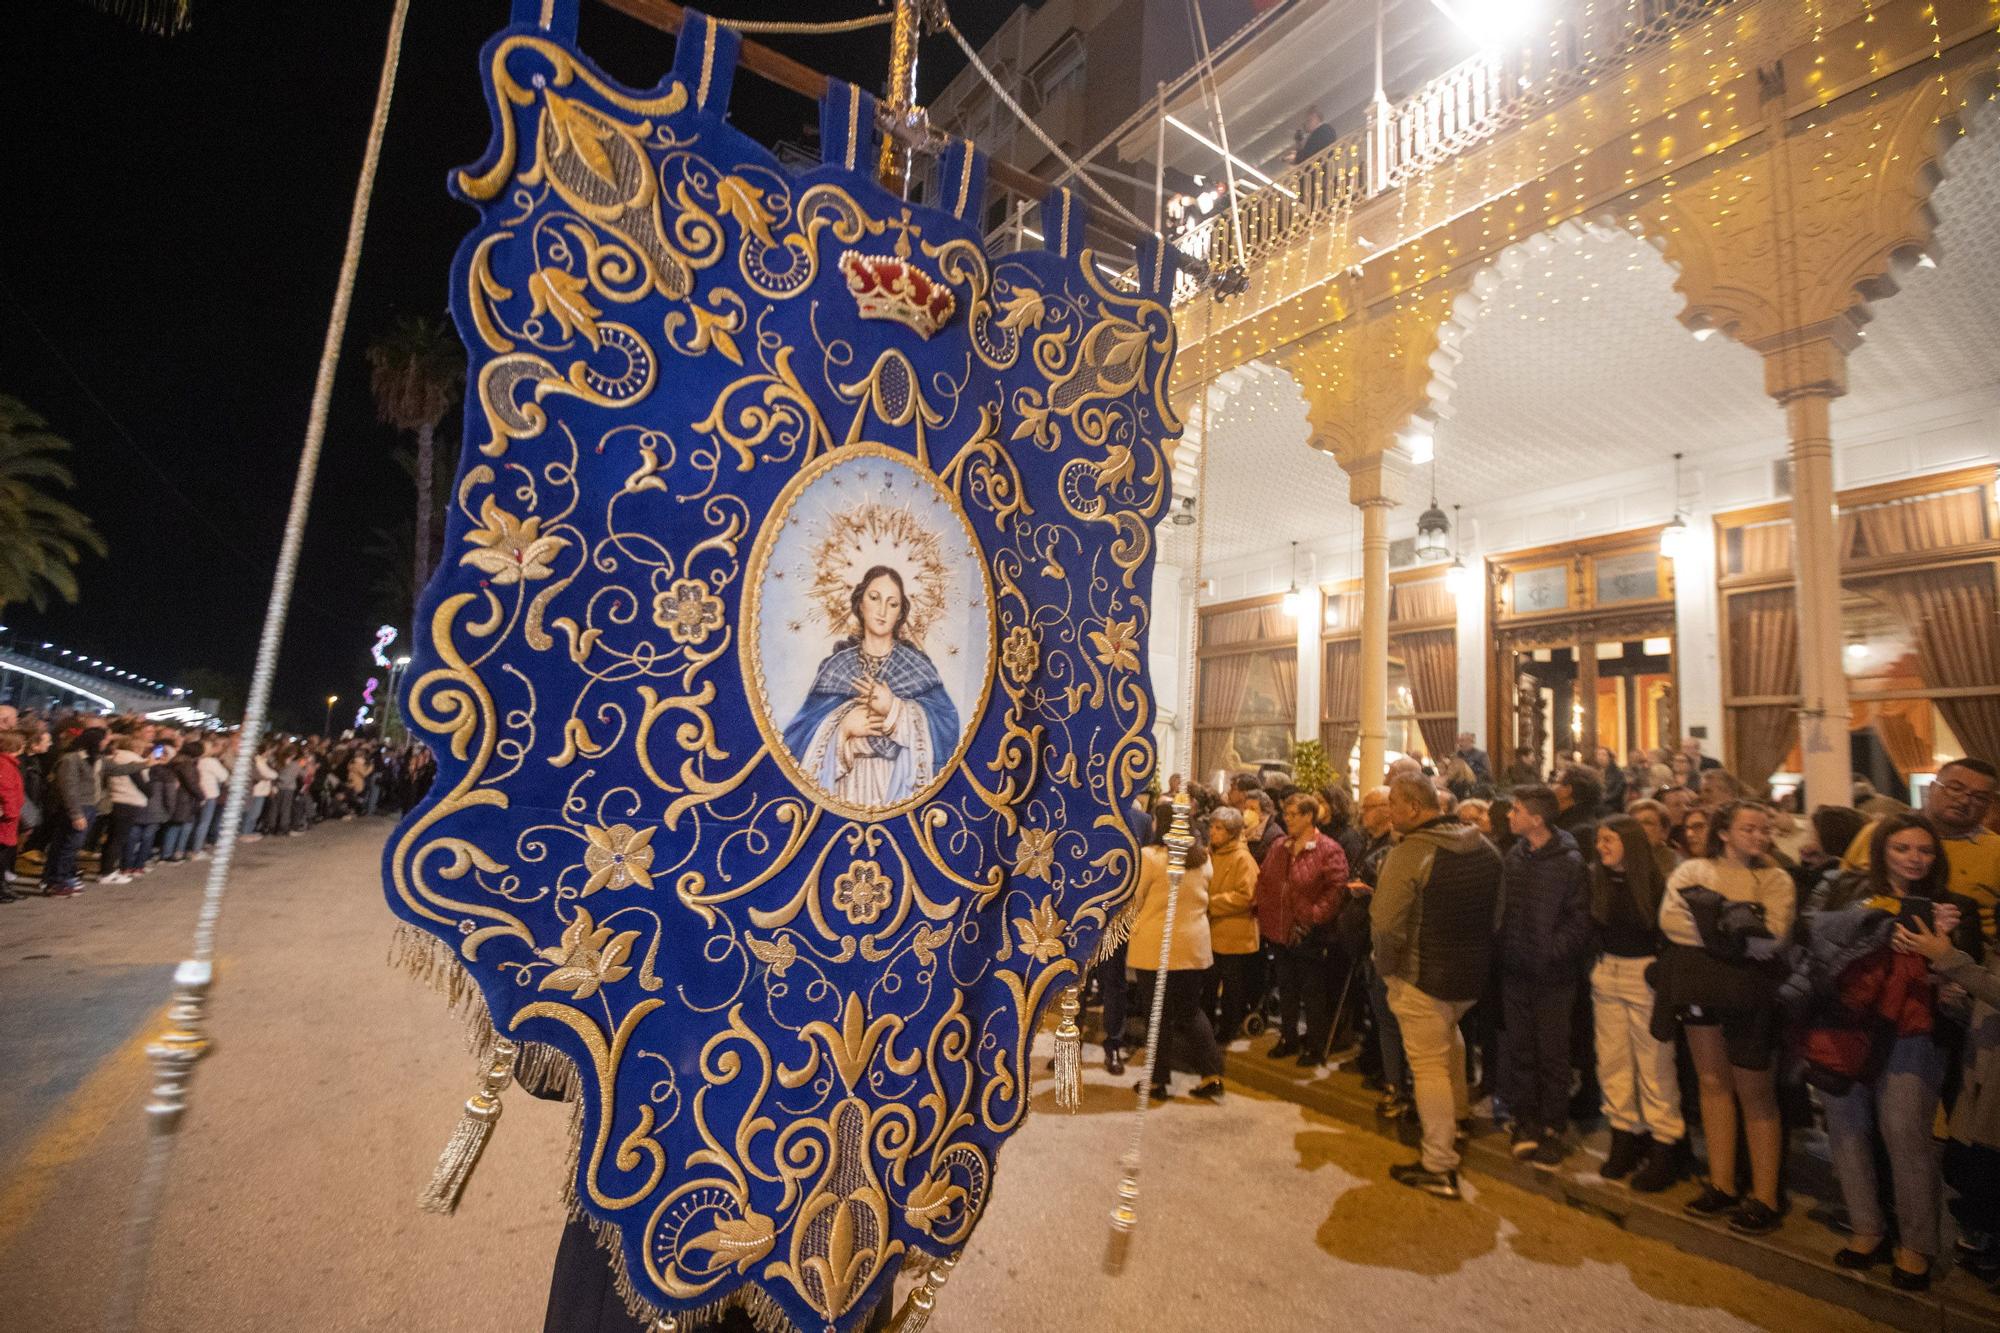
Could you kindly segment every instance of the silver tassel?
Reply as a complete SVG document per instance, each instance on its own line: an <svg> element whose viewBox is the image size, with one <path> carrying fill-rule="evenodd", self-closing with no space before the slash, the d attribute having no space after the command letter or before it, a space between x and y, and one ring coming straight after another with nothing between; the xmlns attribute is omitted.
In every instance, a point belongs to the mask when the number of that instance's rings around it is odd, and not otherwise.
<svg viewBox="0 0 2000 1333"><path fill-rule="evenodd" d="M1081 1007L1080 986L1071 984L1062 994L1059 1006L1060 1020L1055 1030L1054 1068L1055 1072L1055 1101L1058 1108L1073 1114L1079 1109L1081 1100L1081 1032L1077 1021Z"/></svg>
<svg viewBox="0 0 2000 1333"><path fill-rule="evenodd" d="M958 1261L955 1256L948 1256L932 1263L923 1279L913 1291L891 1326L890 1333L921 1333L926 1328L935 1309L938 1294Z"/></svg>
<svg viewBox="0 0 2000 1333"><path fill-rule="evenodd" d="M495 1037L490 1062L481 1077L480 1088L467 1100L460 1120L440 1158L431 1182L418 1201L424 1211L447 1215L455 1211L470 1176L502 1112L501 1094L512 1079L519 1047L508 1039Z"/></svg>

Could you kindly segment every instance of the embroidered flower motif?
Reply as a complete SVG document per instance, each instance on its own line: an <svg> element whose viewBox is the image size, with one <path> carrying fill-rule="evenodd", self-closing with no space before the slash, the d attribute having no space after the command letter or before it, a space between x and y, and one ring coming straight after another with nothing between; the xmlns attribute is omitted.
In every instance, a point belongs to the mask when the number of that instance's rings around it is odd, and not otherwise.
<svg viewBox="0 0 2000 1333"><path fill-rule="evenodd" d="M649 890L654 886L649 870L654 854L649 842L655 830L651 827L636 829L623 823L608 827L592 827L585 830L588 843L584 855L584 864L590 875L582 891L582 897L588 897L603 889L620 889L634 884Z"/></svg>
<svg viewBox="0 0 2000 1333"><path fill-rule="evenodd" d="M1137 671L1139 666L1138 655L1137 618L1116 620L1106 617L1102 631L1091 631L1088 636L1098 650L1096 660L1101 664L1116 670Z"/></svg>
<svg viewBox="0 0 2000 1333"><path fill-rule="evenodd" d="M1025 626L1015 626L1009 630L1002 646L1001 657L1003 666L1011 680L1018 685L1024 684L1033 676L1039 665L1039 643L1032 630Z"/></svg>
<svg viewBox="0 0 2000 1333"><path fill-rule="evenodd" d="M1029 917L1015 918L1013 923L1023 951L1037 961L1048 962L1062 954L1064 946L1062 936L1066 924L1056 912L1053 897L1045 897L1039 905L1033 909Z"/></svg>
<svg viewBox="0 0 2000 1333"><path fill-rule="evenodd" d="M1017 847L1014 873L1024 878L1049 880L1055 853L1055 835L1053 831L1028 828L1022 830Z"/></svg>
<svg viewBox="0 0 2000 1333"><path fill-rule="evenodd" d="M576 918L565 930L559 945L537 951L539 956L556 965L539 983L538 990L569 990L577 1000L585 1000L596 994L600 987L624 979L632 971L625 963L640 932L636 930L614 934L610 927L597 927L587 911L579 909Z"/></svg>
<svg viewBox="0 0 2000 1333"><path fill-rule="evenodd" d="M857 925L871 924L878 919L892 900L892 887L876 862L863 860L852 863L847 872L836 878L832 900L834 906L845 914L850 922Z"/></svg>
<svg viewBox="0 0 2000 1333"><path fill-rule="evenodd" d="M686 645L698 645L724 624L725 610L723 602L712 594L705 579L677 579L667 591L656 594L653 600L653 618L655 623L668 631L675 642Z"/></svg>
<svg viewBox="0 0 2000 1333"><path fill-rule="evenodd" d="M564 537L541 534L539 516L517 519L500 508L490 494L481 505L481 526L466 533L466 541L475 548L462 555L460 564L473 566L487 574L494 585L506 585L549 577L554 572L550 561L570 544Z"/></svg>

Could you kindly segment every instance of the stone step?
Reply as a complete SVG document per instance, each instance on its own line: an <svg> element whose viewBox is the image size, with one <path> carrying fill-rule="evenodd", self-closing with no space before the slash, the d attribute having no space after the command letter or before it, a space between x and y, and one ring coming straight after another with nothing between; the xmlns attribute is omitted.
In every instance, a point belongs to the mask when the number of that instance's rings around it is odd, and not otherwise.
<svg viewBox="0 0 2000 1333"><path fill-rule="evenodd" d="M1584 1136L1568 1167L1551 1171L1516 1162L1509 1153L1506 1136L1486 1123L1468 1144L1462 1169L1551 1197L1633 1231L1741 1269L1910 1333L1957 1333L1961 1330L2000 1330L2000 1299L1972 1275L1949 1267L1949 1256L1940 1256L1931 1290L1909 1294L1890 1287L1885 1267L1864 1274L1841 1269L1831 1259L1843 1241L1839 1232L1816 1218L1823 1212L1810 1192L1825 1176L1806 1162L1790 1174L1790 1208L1781 1230L1766 1237L1746 1237L1684 1214L1681 1206L1698 1191L1691 1181L1657 1195L1638 1194L1594 1174L1604 1155L1605 1133ZM1226 1075L1233 1081L1360 1128L1416 1145L1416 1121L1386 1122L1374 1113L1378 1095L1362 1087L1359 1075L1338 1069L1315 1077L1289 1060L1275 1061L1248 1050L1226 1052Z"/></svg>

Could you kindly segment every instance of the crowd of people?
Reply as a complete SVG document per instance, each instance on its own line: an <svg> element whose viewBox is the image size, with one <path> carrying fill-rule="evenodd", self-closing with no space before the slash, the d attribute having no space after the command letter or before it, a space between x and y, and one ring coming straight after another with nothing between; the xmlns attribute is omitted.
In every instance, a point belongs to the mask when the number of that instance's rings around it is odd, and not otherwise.
<svg viewBox="0 0 2000 1333"><path fill-rule="evenodd" d="M1150 1097L1169 1103L1175 1067L1194 1073L1196 1098L1222 1096L1223 1048L1270 1027L1268 1056L1318 1070L1338 1050L1380 1096L1378 1115L1420 1122L1420 1159L1393 1169L1398 1182L1450 1200L1476 1106L1508 1132L1514 1158L1555 1171L1576 1152L1575 1127L1602 1118L1610 1137L1600 1175L1649 1193L1697 1176L1686 1211L1752 1236L1776 1230L1786 1209L1786 1146L1795 1132L1823 1126L1849 1232L1836 1262L1856 1270L1885 1264L1896 1287L1925 1290L1940 1247L1941 1201L1958 1223L1958 1263L1988 1279L2000 1275L2000 838L1995 765L1974 757L1944 763L1914 809L1857 781L1856 807L1823 805L1804 816L1752 795L1692 739L1676 750L1562 763L1549 772L1525 749L1498 778L1469 734L1441 764L1401 758L1356 802L1342 786L1303 791L1277 772L1236 775L1221 793L1173 780L1132 812L1145 841L1127 948L1091 978L1104 1007L1105 1067L1121 1073L1165 952L1168 970ZM1163 938L1176 807L1192 820L1171 940Z"/></svg>
<svg viewBox="0 0 2000 1333"><path fill-rule="evenodd" d="M90 884L133 883L158 869L206 859L219 839L239 745L237 733L184 727L139 717L25 713L0 703L0 902L18 901L35 882L44 897L71 898ZM413 742L387 744L377 735L352 733L338 737L267 736L256 751L243 807L241 840L300 835L321 821L406 811L424 794L435 772L429 749Z"/></svg>

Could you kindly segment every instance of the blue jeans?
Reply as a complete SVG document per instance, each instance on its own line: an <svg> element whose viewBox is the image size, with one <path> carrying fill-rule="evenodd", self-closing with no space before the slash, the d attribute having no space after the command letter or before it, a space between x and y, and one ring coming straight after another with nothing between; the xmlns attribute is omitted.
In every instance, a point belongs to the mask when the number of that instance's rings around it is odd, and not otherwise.
<svg viewBox="0 0 2000 1333"><path fill-rule="evenodd" d="M254 794L246 798L243 820L240 833L245 836L254 834L268 797Z"/></svg>
<svg viewBox="0 0 2000 1333"><path fill-rule="evenodd" d="M208 798L204 800L195 822L192 835L188 846L191 851L200 851L206 848L209 838L209 833L217 814L219 803L219 798Z"/></svg>
<svg viewBox="0 0 2000 1333"><path fill-rule="evenodd" d="M1370 999L1375 1016L1382 1061L1382 1082L1391 1093L1407 1095L1411 1087L1399 1020L1389 1004L1386 984L1370 959L1367 970Z"/></svg>
<svg viewBox="0 0 2000 1333"><path fill-rule="evenodd" d="M171 860L184 854L187 849L189 835L193 827L192 822L174 822L166 825L163 832L160 852L161 860Z"/></svg>
<svg viewBox="0 0 2000 1333"><path fill-rule="evenodd" d="M90 827L95 822L96 812L94 807L87 806L68 817L57 814L58 825L48 848L43 880L45 891L59 889L77 880L77 858ZM74 827L74 822L79 817L84 826L81 830Z"/></svg>
<svg viewBox="0 0 2000 1333"><path fill-rule="evenodd" d="M1944 1073L1944 1054L1928 1033L1896 1038L1883 1068L1872 1082L1858 1082L1843 1094L1823 1096L1834 1166L1849 1213L1851 1234L1862 1237L1886 1235L1870 1132L1879 1127L1890 1168L1899 1242L1927 1258L1937 1256L1939 1244L1939 1175L1931 1136Z"/></svg>

